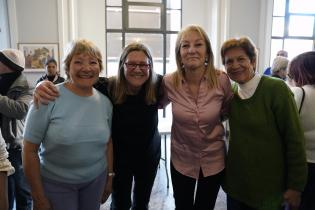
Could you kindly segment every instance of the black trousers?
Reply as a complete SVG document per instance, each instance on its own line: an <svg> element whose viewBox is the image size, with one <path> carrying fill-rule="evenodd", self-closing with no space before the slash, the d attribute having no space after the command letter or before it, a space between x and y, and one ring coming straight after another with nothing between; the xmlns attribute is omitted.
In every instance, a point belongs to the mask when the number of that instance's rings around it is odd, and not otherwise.
<svg viewBox="0 0 315 210"><path fill-rule="evenodd" d="M223 177L224 171L212 176L204 177L201 170L200 171L198 180L184 175L178 172L174 167L171 162L171 173L175 204L176 210L210 210L214 209L215 204L218 193L221 183ZM197 188L195 193L195 185L197 181Z"/></svg>
<svg viewBox="0 0 315 210"><path fill-rule="evenodd" d="M301 204L299 210L308 210L315 209L315 163L308 163L308 176L307 183L304 190L302 194Z"/></svg>
<svg viewBox="0 0 315 210"><path fill-rule="evenodd" d="M113 180L113 188L112 197L111 210L129 210L131 206L132 210L147 210L149 205L150 197L152 189L156 175L159 162L159 158L155 158L149 161L133 161L119 162L115 164L114 169L116 174ZM131 202L131 194L132 186L133 184L133 198Z"/></svg>

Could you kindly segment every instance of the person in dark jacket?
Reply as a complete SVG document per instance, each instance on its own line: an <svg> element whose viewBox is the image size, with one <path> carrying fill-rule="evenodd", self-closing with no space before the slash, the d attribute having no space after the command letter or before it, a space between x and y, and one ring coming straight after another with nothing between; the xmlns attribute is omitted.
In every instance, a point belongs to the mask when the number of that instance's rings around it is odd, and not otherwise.
<svg viewBox="0 0 315 210"><path fill-rule="evenodd" d="M15 174L8 176L8 188L9 210L12 210L14 205L14 199L16 203L16 209L23 210L31 210L32 202L29 185L27 183L24 174L22 164L22 156L21 158L22 148L23 132L25 117L29 108L29 104L32 99L32 90L30 87L24 74L22 73L25 67L25 59L22 51L14 49L5 49L0 52L0 122L1 132L6 144L9 155L9 160L15 169Z"/></svg>
<svg viewBox="0 0 315 210"><path fill-rule="evenodd" d="M53 82L55 84L61 83L65 81L65 79L63 77L59 76L59 74L57 62L54 58L51 58L47 60L45 64L46 74L40 77L37 81L38 84L40 82L46 80Z"/></svg>

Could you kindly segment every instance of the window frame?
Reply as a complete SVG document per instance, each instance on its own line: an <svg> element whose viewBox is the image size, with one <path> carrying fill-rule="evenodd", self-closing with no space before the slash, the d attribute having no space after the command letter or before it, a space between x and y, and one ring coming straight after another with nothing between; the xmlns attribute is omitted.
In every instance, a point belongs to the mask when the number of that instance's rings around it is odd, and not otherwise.
<svg viewBox="0 0 315 210"><path fill-rule="evenodd" d="M127 0L122 0L122 6L111 6L107 5L107 1L105 0L105 17L107 18L107 8L115 8L120 7L122 12L121 11L122 19L122 29L107 29L107 20L105 22L105 40L106 44L105 51L106 55L105 59L106 67L106 77L108 74L108 61L107 63L108 57L108 49L107 45L108 41L108 36L107 38L108 33L118 33L122 35L122 47L126 46L126 34L132 33L155 34L162 34L163 38L163 75L166 74L166 66L167 56L166 58L167 50L166 48L167 44L167 35L172 34L177 34L178 31L171 30L167 30L167 10L180 10L180 29L182 25L182 0L181 0L181 8L177 8L175 9L171 8L167 8L167 2L172 0L161 0L161 3L145 2L131 2ZM161 15L161 22L160 29L136 28L132 28L128 27L129 20L129 16L128 9L129 6L156 6L160 7Z"/></svg>
<svg viewBox="0 0 315 210"><path fill-rule="evenodd" d="M285 11L284 16L278 15L274 15L274 0L273 3L272 22L272 24L271 28L273 28L274 20L274 18L281 17L285 18L284 19L284 28L283 35L281 36L273 36L273 32L271 30L271 36L270 49L271 57L275 56L273 55L272 54L272 41L275 40L281 40L282 42L282 48L278 50L286 50L284 44L285 44L285 40L291 39L296 40L313 40L312 48L314 51L315 47L315 13L294 13L289 11L289 8L290 0L285 0ZM290 16L296 16L294 15L303 16L309 16L314 17L313 34L312 36L290 36L289 33L289 26Z"/></svg>

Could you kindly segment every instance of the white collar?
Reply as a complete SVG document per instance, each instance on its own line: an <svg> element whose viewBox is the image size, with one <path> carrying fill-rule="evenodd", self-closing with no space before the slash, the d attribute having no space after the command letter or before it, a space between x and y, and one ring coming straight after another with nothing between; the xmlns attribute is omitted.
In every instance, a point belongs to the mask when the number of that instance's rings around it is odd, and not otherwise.
<svg viewBox="0 0 315 210"><path fill-rule="evenodd" d="M261 77L261 75L257 74L255 74L254 77L247 82L243 84L238 84L238 93L240 98L242 99L246 99L250 98L254 94L257 87L260 81Z"/></svg>

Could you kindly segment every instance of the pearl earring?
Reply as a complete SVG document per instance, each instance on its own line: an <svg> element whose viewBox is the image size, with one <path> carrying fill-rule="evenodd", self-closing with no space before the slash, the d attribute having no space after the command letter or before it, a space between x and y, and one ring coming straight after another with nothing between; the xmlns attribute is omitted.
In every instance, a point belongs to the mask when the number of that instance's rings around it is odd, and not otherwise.
<svg viewBox="0 0 315 210"><path fill-rule="evenodd" d="M205 61L205 66L208 66L208 58L206 58Z"/></svg>

